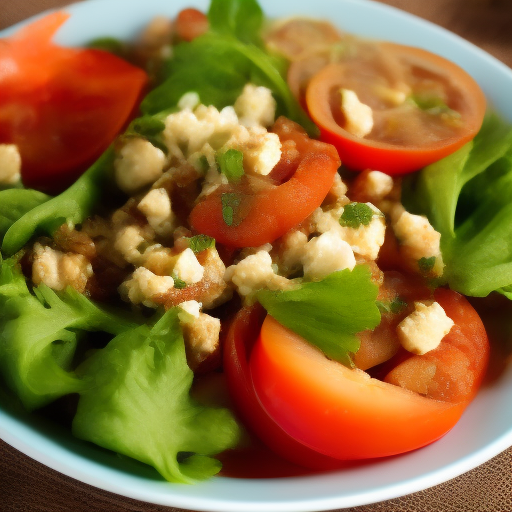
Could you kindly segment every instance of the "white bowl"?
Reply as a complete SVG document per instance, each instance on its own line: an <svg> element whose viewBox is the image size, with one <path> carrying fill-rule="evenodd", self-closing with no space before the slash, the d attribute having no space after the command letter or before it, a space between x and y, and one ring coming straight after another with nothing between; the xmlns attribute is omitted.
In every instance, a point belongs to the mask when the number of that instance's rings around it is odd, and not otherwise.
<svg viewBox="0 0 512 512"><path fill-rule="evenodd" d="M512 445L512 408L509 403L512 392L512 368L508 368L497 381L485 386L452 431L436 443L411 453L332 473L293 478L244 480L220 477L192 486L171 484L163 481L153 469L75 439L67 432L38 418L12 409L0 398L0 437L25 454L60 472L97 487L132 498L163 505L206 511L294 511L315 511L362 505L393 498L424 489L457 476L486 461ZM271 17L297 14L328 19L339 27L362 36L393 41L425 48L452 60L467 70L480 84L494 108L505 118L512 121L512 71L488 54L458 37L434 25L393 8L366 0L280 0L260 0L265 12ZM79 45L94 38L107 35L124 39L130 39L156 14L174 16L181 8L194 5L204 10L209 6L207 1L173 0L147 0L136 2L121 0L91 0L65 8L72 16L58 34L57 41L67 45ZM1 33L6 36L14 27Z"/></svg>

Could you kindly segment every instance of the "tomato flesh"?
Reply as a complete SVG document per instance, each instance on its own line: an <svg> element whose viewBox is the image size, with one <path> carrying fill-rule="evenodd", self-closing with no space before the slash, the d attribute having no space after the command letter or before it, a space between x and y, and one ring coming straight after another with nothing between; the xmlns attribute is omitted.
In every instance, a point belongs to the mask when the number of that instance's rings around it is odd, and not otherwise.
<svg viewBox="0 0 512 512"><path fill-rule="evenodd" d="M1 41L0 50L0 68L8 66L14 71L0 78L0 142L17 144L22 160L22 179L25 186L55 193L69 186L108 146L126 123L134 111L147 80L146 72L113 55L99 50L64 48L51 44L51 36L68 17L66 13L56 12L36 21L11 38Z"/></svg>
<svg viewBox="0 0 512 512"><path fill-rule="evenodd" d="M247 177L243 176L241 184L232 184L219 188L196 205L190 214L190 223L197 232L207 234L221 243L231 247L255 247L272 242L306 219L323 201L330 189L340 164L340 160L334 148L321 142L310 139L301 127L288 120L280 117L272 130L280 136L281 143L293 142L300 157L288 163L279 162L277 166L293 167L293 175L285 182L277 186L269 179L265 180L257 178L257 186L252 185ZM233 224L228 225L223 214L222 197L228 193L239 202L239 213L235 212Z"/></svg>
<svg viewBox="0 0 512 512"><path fill-rule="evenodd" d="M257 305L250 308L244 308L237 315L231 325L224 346L224 368L231 397L239 414L249 428L273 451L287 460L304 467L319 470L327 470L341 467L341 462L318 453L303 445L285 432L281 428L266 412L261 406L256 396L249 372L249 356L259 331L262 322L265 316L265 312L261 306Z"/></svg>
<svg viewBox="0 0 512 512"><path fill-rule="evenodd" d="M381 457L407 452L424 446L440 438L454 426L477 390L486 368L488 355L488 340L480 320L467 301L454 292L443 290L437 298L457 324L455 334L446 336L440 349L447 357L437 359L439 373L450 371L450 365L457 362L450 357L450 341L456 340L460 350L465 352L474 376L471 384L450 394L451 386L445 386L446 391L441 400L430 398L395 385L372 378L361 370L351 369L328 359L318 350L268 316L263 323L260 335L253 349L250 362L251 377L257 397L264 409L286 434L312 449L330 457L347 460ZM422 369L417 366L415 372Z"/></svg>
<svg viewBox="0 0 512 512"><path fill-rule="evenodd" d="M355 59L326 66L314 75L307 86L305 99L309 113L321 130L321 140L335 145L344 164L356 170L373 169L392 174L401 174L415 171L452 153L474 137L480 128L485 114L486 100L478 84L462 69L445 59L424 50L390 43L383 43L378 46L377 56L361 61ZM345 129L340 92L342 88L356 91L361 102L372 107L374 125L370 133L363 137L354 135ZM406 88L411 99L416 94L434 98L447 104L442 107L423 109L404 99L395 104L381 92L406 95L399 87Z"/></svg>

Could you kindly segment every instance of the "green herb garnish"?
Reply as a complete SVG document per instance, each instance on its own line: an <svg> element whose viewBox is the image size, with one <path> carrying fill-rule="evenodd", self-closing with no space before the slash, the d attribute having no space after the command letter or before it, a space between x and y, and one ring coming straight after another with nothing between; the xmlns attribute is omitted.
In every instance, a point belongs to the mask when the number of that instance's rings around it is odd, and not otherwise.
<svg viewBox="0 0 512 512"><path fill-rule="evenodd" d="M178 289L182 289L186 287L187 285L187 283L181 279L175 274L173 274L172 277L174 281L174 288Z"/></svg>
<svg viewBox="0 0 512 512"><path fill-rule="evenodd" d="M342 214L339 220L340 225L344 227L355 228L359 228L361 225L368 226L372 219L375 212L368 205L364 203L353 202L346 205Z"/></svg>
<svg viewBox="0 0 512 512"><path fill-rule="evenodd" d="M376 302L378 288L372 281L370 272L367 266L361 265L355 267L352 271L346 270L335 272L320 281L304 283L297 289L282 291L259 290L256 295L257 299L268 312L279 322L322 350L327 356L348 366L352 366L351 355L359 349L360 342L356 334L362 331L376 327L380 322L380 314Z"/></svg>
<svg viewBox="0 0 512 512"><path fill-rule="evenodd" d="M434 267L436 260L436 256L431 256L433 257L423 257L418 260L418 266L421 273L426 274L430 273Z"/></svg>
<svg viewBox="0 0 512 512"><path fill-rule="evenodd" d="M188 239L190 249L195 253L198 253L210 248L215 248L215 239L207 235L203 234L199 234L192 237Z"/></svg>
<svg viewBox="0 0 512 512"><path fill-rule="evenodd" d="M224 193L221 195L222 209L222 214L224 222L228 226L232 226L234 223L234 219L235 213L241 202L241 198L235 193Z"/></svg>
<svg viewBox="0 0 512 512"><path fill-rule="evenodd" d="M244 175L243 160L243 154L241 151L234 149L229 149L224 152L217 153L216 160L220 170L220 172L226 176L229 182L237 182Z"/></svg>

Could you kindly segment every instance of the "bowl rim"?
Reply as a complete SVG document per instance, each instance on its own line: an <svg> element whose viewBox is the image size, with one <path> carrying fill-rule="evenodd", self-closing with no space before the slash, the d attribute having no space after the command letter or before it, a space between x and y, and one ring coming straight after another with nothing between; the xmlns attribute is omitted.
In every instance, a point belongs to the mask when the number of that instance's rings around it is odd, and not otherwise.
<svg viewBox="0 0 512 512"><path fill-rule="evenodd" d="M26 455L51 468L87 484L128 497L151 503L195 510L227 512L252 511L307 512L365 505L413 493L449 480L485 462L512 445L512 415L508 428L478 449L459 457L451 463L397 482L385 483L378 487L357 489L346 495L326 494L305 498L296 493L287 497L277 492L277 486L286 486L290 491L307 482L321 488L323 480L340 472L303 477L246 480L218 477L194 487L197 491L189 492L192 487L172 484L151 478L145 479L102 466L93 460L84 457L37 430L30 424L4 410L0 407L0 438ZM512 70L488 53L458 36L432 23L388 5L369 0L316 0L321 5L338 4L339 8L349 8L362 15L382 16L401 26L409 26L434 38L427 45L417 44L452 59L473 75L475 69L483 66L484 70L476 78L493 103L503 106L505 91L495 91L483 77L490 71L502 81L512 84ZM470 418L477 415L477 409L471 404L459 424L441 440L423 449L378 463L375 467L402 466L402 461L420 459L439 443L446 445L450 435L463 435L462 424L469 423ZM62 8L71 14L70 22L87 12L123 7L124 13L142 9L122 0L89 0ZM193 4L204 9L207 5L207 0L188 1L180 0L165 8L169 14L186 5ZM57 36L57 41L62 43L70 40L72 44L78 44L74 29L66 26ZM0 32L0 36L6 35L50 11L45 11ZM221 495L234 485L241 487L238 499ZM397 32L389 39L403 44L411 35ZM144 5L152 9L163 4L165 0L145 0ZM242 499L248 488L254 496L260 493L260 499L249 501ZM267 500L264 496L265 489L272 489L275 497ZM504 114L512 122L512 101ZM260 0L265 10L273 5L271 0ZM484 389L477 401L485 400L490 391ZM368 37L367 33L357 29L353 32ZM512 385L512 371L506 380ZM274 2L273 8L278 11L281 7ZM294 3L289 0L282 5Z"/></svg>

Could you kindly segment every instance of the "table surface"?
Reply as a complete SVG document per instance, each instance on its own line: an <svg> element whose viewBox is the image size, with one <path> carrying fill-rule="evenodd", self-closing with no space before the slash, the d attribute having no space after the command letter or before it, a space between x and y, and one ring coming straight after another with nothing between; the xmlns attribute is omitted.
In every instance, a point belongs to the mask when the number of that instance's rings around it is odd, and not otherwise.
<svg viewBox="0 0 512 512"><path fill-rule="evenodd" d="M102 491L62 475L30 459L0 440L0 511L5 512L165 512L183 512L176 509L147 504ZM442 485L404 497L371 505L346 509L355 512L512 512L512 448L483 465ZM512 0L384 0L383 2L420 16L451 30L491 53L512 68ZM0 0L0 29L46 9L67 4L70 0Z"/></svg>

